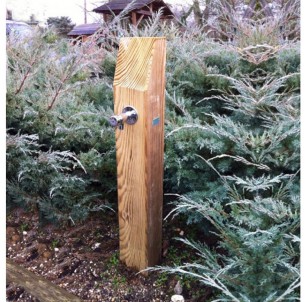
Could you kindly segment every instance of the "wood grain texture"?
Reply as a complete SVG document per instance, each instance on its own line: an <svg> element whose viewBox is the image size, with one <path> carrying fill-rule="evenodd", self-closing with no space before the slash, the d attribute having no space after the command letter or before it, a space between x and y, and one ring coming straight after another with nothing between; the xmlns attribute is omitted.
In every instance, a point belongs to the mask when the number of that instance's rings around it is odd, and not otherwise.
<svg viewBox="0 0 306 302"><path fill-rule="evenodd" d="M114 108L115 114L120 114L123 108L128 105L134 107L139 115L137 123L131 126L126 124L123 131L116 129L117 168L118 182L119 215L120 258L128 266L141 270L158 263L161 255L162 229L163 179L164 129L166 42L164 38L122 38L120 44L114 82Z"/></svg>
<svg viewBox="0 0 306 302"><path fill-rule="evenodd" d="M38 276L13 262L11 259L6 259L6 277L7 281L12 282L24 288L28 293L32 295L38 299L42 302L82 302L82 300L58 286L43 278Z"/></svg>

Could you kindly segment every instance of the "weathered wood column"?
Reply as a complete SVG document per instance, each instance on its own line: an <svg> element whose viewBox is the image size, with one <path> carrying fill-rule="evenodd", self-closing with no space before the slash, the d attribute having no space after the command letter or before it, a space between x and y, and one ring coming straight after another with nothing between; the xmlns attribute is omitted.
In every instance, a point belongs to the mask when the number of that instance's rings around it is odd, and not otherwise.
<svg viewBox="0 0 306 302"><path fill-rule="evenodd" d="M120 258L127 266L141 270L158 263L161 256L162 230L163 179L164 129L166 44L165 38L156 37L152 38L135 38L121 38L114 80L114 113L120 115L125 106L132 106L138 113L137 123L130 125L126 124L122 130L116 128L116 143L119 213Z"/></svg>

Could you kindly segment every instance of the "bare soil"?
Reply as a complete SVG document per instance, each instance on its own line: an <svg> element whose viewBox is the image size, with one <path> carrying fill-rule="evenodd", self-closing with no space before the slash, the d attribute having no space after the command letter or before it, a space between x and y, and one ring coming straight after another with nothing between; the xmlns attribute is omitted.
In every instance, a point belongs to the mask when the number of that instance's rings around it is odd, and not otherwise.
<svg viewBox="0 0 306 302"><path fill-rule="evenodd" d="M136 302L171 301L171 296L176 293L178 280L182 286L183 294L186 302L207 301L211 294L210 290L201 286L195 281L177 276L162 274L158 272L151 272L147 277L128 268L119 261L118 217L114 212L108 212L93 216L83 223L76 226L70 226L40 225L37 214L17 209L8 214L6 231L7 241L7 257L32 272L47 279L77 296L84 301L98 302L109 301L123 302L130 301ZM186 236L187 231L177 226L172 220L171 224L165 224L164 228L163 255L162 265L172 265L190 261L194 257L193 252L189 251L178 241L173 237ZM39 300L32 296L16 284L11 283L7 285L7 301L39 302Z"/></svg>

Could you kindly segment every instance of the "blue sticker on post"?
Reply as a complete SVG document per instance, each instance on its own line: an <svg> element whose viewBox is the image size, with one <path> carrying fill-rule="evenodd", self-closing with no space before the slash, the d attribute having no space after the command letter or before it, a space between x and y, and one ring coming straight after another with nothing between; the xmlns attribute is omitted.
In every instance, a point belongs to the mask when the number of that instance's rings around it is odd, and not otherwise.
<svg viewBox="0 0 306 302"><path fill-rule="evenodd" d="M152 122L152 125L155 126L159 124L160 120L160 118L158 117L156 118L154 118Z"/></svg>

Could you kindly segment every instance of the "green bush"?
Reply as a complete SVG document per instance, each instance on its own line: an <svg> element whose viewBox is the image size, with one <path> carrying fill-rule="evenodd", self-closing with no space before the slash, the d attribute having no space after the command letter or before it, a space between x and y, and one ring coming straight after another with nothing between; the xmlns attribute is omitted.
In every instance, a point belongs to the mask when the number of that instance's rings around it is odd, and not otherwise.
<svg viewBox="0 0 306 302"><path fill-rule="evenodd" d="M8 44L7 111L8 140L15 143L8 143L7 154L7 204L9 208L16 204L38 209L42 220L59 221L63 222L70 221L76 222L85 219L91 211L106 209L109 198L113 203L116 199L116 174L114 132L108 125L107 117L112 114L112 93L111 82L106 79L100 79L96 76L102 72L100 66L104 55L101 50L89 43L75 46L70 45L68 41L62 40L51 44L44 40L53 33L38 34L30 43Z"/></svg>
<svg viewBox="0 0 306 302"><path fill-rule="evenodd" d="M300 80L299 43L287 42L281 45L273 44L280 40L279 31L275 30L272 37L266 18L264 22L254 22L246 40L242 42L243 34L233 42L226 42L219 48L230 53L225 59L232 58L225 68L220 68L224 62L211 50L211 57L207 54L195 58L196 43L193 39L185 40L186 45L177 50L176 63L168 74L168 98L166 131L165 186L167 191L177 197L176 207L170 214L183 213L188 223L197 223L205 234L219 237L218 243L214 246L186 239L182 241L193 248L199 256L197 262L173 267L157 267L151 269L193 277L218 291L214 301L261 302L299 300L300 273L299 268L299 218L300 120ZM246 45L253 39L257 42L253 45ZM260 38L265 43L264 47L258 42ZM271 21L271 27L276 24Z"/></svg>
<svg viewBox="0 0 306 302"><path fill-rule="evenodd" d="M215 246L183 240L188 245L192 246L199 255L198 262L172 268L157 268L171 272L189 275L218 290L218 301L277 301L296 300L299 294L299 181L300 81L299 44L294 41L276 45L280 39L277 29L272 32L277 36L264 36L267 23L248 23L247 27L260 25L260 30L255 30L246 38L238 33L234 42L216 42L208 38L202 31L185 28L183 33L174 26L162 26L153 20L142 30L127 30L116 24L114 30L125 36L142 35L162 35L167 37L165 155L164 192L177 195L176 213L184 213L187 223L195 223L208 236L218 236L219 240ZM116 172L114 131L108 126L106 117L112 114L112 86L117 48L97 49L89 43L73 46L62 40L46 43L45 36L39 36L30 43L7 45L8 70L7 75L7 124L8 132L7 155L7 184L8 206L21 205L37 208L44 219L76 222L85 218L89 212L107 208L107 200L116 201ZM248 45L249 41L263 42L268 45Z"/></svg>

